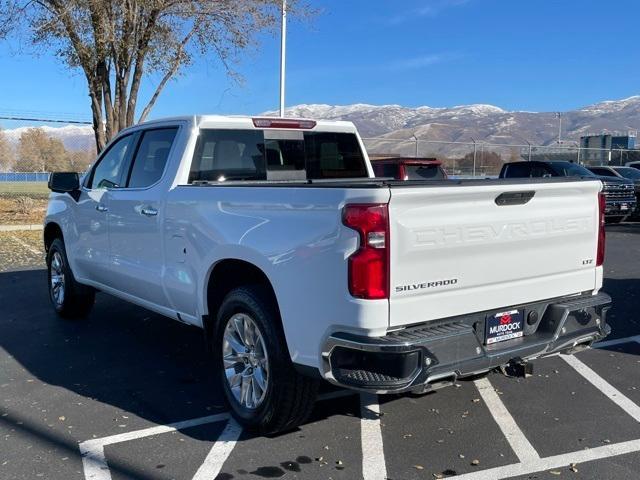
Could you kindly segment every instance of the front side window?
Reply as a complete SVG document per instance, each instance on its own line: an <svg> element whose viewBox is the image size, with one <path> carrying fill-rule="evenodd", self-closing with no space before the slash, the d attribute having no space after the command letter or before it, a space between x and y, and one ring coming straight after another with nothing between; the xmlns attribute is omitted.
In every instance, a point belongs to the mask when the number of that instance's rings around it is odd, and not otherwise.
<svg viewBox="0 0 640 480"><path fill-rule="evenodd" d="M551 164L556 170L560 172L562 176L580 176L593 177L594 175L591 171L584 167L580 165L574 163L568 162L551 162Z"/></svg>
<svg viewBox="0 0 640 480"><path fill-rule="evenodd" d="M94 168L93 173L87 187L91 189L106 188L116 188L120 187L126 182L128 159L134 146L135 135L131 134L124 137L116 141L101 158L98 163Z"/></svg>
<svg viewBox="0 0 640 480"><path fill-rule="evenodd" d="M130 178L127 186L133 188L139 188L151 186L160 180L164 171L172 144L177 132L178 128L164 128L144 131L132 166Z"/></svg>
<svg viewBox="0 0 640 480"><path fill-rule="evenodd" d="M224 130L202 129L200 133L190 171L189 183L200 181L310 179L368 177L366 164L355 134L345 133L293 131L289 130Z"/></svg>

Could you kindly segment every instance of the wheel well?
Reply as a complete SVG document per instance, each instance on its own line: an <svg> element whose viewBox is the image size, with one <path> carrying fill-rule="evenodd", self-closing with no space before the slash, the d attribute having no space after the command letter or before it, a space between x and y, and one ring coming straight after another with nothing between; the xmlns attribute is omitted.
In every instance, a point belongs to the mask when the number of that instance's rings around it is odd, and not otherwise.
<svg viewBox="0 0 640 480"><path fill-rule="evenodd" d="M208 314L204 320L204 328L210 333L210 329L217 317L217 313L226 295L232 290L240 286L257 285L264 286L269 294L270 294L279 313L279 310L274 289L266 275L261 269L250 263L245 261L233 259L227 259L217 263L210 274L207 290L207 304Z"/></svg>
<svg viewBox="0 0 640 480"><path fill-rule="evenodd" d="M57 238L63 238L62 229L55 223L48 223L45 228L43 236L44 238L45 251L48 252L49 248L53 241Z"/></svg>

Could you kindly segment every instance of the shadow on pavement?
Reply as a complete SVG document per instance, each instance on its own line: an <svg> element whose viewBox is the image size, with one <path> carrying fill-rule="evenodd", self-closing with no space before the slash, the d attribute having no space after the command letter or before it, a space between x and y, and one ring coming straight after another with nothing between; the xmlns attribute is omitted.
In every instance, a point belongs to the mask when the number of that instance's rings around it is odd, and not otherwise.
<svg viewBox="0 0 640 480"><path fill-rule="evenodd" d="M95 306L88 320L66 321L58 318L50 306L46 285L46 271L40 270L0 273L0 302L4 311L0 316L0 346L31 374L47 384L59 386L77 394L117 408L157 424L166 424L216 413L227 410L222 395L214 385L201 330L166 318L105 294L97 294ZM336 415L354 415L356 402L342 399L319 403L310 422ZM99 425L99 419L91 419L97 432L108 431ZM111 411L103 415L113 416Z"/></svg>

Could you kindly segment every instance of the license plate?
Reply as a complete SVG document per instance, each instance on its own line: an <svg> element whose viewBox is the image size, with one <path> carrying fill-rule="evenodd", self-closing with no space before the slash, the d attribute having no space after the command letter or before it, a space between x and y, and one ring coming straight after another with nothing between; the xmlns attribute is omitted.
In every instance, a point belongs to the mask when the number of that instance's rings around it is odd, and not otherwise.
<svg viewBox="0 0 640 480"><path fill-rule="evenodd" d="M511 310L487 316L486 321L485 343L488 345L516 338L523 337L523 311L517 310Z"/></svg>
<svg viewBox="0 0 640 480"><path fill-rule="evenodd" d="M629 209L629 206L627 204L623 204L620 206L620 210L624 210L625 211Z"/></svg>

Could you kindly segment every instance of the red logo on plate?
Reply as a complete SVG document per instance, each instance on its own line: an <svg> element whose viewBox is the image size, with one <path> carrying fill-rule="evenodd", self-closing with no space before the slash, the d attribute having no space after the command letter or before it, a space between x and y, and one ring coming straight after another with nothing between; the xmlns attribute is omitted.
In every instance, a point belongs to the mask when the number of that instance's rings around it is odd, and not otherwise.
<svg viewBox="0 0 640 480"><path fill-rule="evenodd" d="M500 325L504 325L509 324L511 323L512 319L511 315L507 313L507 314L502 315L500 319Z"/></svg>

